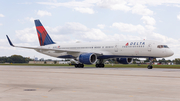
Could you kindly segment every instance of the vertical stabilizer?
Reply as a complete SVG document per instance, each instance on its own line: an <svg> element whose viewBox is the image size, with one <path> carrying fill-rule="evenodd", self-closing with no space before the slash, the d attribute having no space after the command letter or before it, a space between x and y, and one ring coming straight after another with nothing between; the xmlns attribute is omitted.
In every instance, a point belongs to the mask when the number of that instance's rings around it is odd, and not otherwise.
<svg viewBox="0 0 180 101"><path fill-rule="evenodd" d="M34 20L35 22L37 33L40 45L41 46L47 45L50 44L54 44L54 43L45 29L41 23L40 20Z"/></svg>

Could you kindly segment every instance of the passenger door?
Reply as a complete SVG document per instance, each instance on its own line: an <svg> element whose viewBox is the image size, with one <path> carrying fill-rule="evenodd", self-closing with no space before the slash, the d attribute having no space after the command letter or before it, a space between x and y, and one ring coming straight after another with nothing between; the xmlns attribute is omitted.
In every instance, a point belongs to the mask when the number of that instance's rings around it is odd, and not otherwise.
<svg viewBox="0 0 180 101"><path fill-rule="evenodd" d="M120 45L116 44L115 43L114 51L117 52L118 52L118 46Z"/></svg>
<svg viewBox="0 0 180 101"><path fill-rule="evenodd" d="M151 52L152 50L152 44L150 42L148 45L148 52Z"/></svg>

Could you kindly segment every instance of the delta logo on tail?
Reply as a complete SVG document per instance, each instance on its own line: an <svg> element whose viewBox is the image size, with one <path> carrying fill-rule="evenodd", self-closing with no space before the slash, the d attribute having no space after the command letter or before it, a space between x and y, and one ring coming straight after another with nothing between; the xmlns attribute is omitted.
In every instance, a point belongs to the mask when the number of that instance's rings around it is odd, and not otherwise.
<svg viewBox="0 0 180 101"><path fill-rule="evenodd" d="M40 46L51 44L55 44L54 43L50 37L45 29L39 20L35 20L35 23L38 36L39 40Z"/></svg>

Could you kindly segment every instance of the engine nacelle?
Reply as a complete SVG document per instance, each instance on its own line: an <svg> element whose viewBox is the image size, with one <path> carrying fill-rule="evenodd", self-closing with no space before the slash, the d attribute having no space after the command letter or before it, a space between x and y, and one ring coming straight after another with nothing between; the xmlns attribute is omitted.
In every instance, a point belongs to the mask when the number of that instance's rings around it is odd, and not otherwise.
<svg viewBox="0 0 180 101"><path fill-rule="evenodd" d="M92 64L96 63L97 59L97 58L96 54L90 53L82 53L84 54L80 54L78 58L78 61L84 64Z"/></svg>
<svg viewBox="0 0 180 101"><path fill-rule="evenodd" d="M133 62L133 59L131 58L116 58L116 60L118 63L125 64L129 64Z"/></svg>

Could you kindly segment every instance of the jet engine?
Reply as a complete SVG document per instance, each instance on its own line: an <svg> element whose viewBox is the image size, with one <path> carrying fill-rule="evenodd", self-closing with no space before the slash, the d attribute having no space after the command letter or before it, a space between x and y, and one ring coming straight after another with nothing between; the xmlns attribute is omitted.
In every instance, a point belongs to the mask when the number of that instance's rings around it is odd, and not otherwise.
<svg viewBox="0 0 180 101"><path fill-rule="evenodd" d="M125 64L129 64L133 62L133 59L131 58L116 58L116 60L118 63Z"/></svg>
<svg viewBox="0 0 180 101"><path fill-rule="evenodd" d="M81 53L77 59L80 63L85 64L92 64L96 63L97 59L97 58L96 54L92 53L83 53L82 55Z"/></svg>

